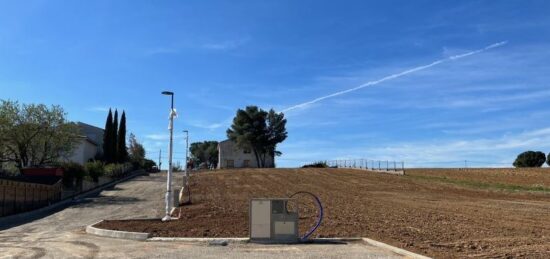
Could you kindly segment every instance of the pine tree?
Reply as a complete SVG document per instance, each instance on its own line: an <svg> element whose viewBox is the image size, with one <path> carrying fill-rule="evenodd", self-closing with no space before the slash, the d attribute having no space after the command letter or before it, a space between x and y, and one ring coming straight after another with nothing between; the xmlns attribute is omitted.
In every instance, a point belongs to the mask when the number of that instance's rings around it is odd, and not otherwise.
<svg viewBox="0 0 550 259"><path fill-rule="evenodd" d="M103 160L108 163L112 162L112 133L113 123L112 112L110 108L109 111L106 121L103 140Z"/></svg>
<svg viewBox="0 0 550 259"><path fill-rule="evenodd" d="M118 140L117 145L117 149L118 159L117 159L119 163L123 163L127 161L128 159L128 153L126 145L126 118L125 111L123 111L121 116L120 125L118 130L118 134L117 139Z"/></svg>
<svg viewBox="0 0 550 259"><path fill-rule="evenodd" d="M113 119L113 125L111 139L111 149L112 155L111 160L113 163L117 163L118 161L117 145L118 143L117 137L118 131L118 112L115 108L115 111Z"/></svg>

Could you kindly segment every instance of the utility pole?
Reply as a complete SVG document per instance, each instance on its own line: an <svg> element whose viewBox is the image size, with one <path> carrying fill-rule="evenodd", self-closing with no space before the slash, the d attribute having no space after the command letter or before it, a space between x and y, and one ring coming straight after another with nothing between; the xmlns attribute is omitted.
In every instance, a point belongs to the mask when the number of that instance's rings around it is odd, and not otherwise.
<svg viewBox="0 0 550 259"><path fill-rule="evenodd" d="M174 92L165 91L161 94L171 96L171 107L169 119L169 130L170 134L169 143L169 149L168 166L169 166L167 174L167 184L165 198L166 205L165 208L165 217L162 218L162 221L170 221L172 218L170 214L171 212L173 199L172 194L172 185L171 180L173 166L172 165L173 143L173 121L176 114L174 107Z"/></svg>
<svg viewBox="0 0 550 259"><path fill-rule="evenodd" d="M158 163L159 167L158 168L160 172L161 170L162 167L161 166L162 163L161 162L161 155L162 151L163 150L159 149L159 156Z"/></svg>

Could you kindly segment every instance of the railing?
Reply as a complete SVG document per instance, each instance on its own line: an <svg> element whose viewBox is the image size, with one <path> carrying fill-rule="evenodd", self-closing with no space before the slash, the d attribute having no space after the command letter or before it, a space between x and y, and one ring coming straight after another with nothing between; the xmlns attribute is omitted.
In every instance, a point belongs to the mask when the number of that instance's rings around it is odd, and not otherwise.
<svg viewBox="0 0 550 259"><path fill-rule="evenodd" d="M405 171L405 163L402 161L378 160L360 159L346 159L344 160L328 160L324 161L329 167L336 168L346 168L361 169L379 171Z"/></svg>

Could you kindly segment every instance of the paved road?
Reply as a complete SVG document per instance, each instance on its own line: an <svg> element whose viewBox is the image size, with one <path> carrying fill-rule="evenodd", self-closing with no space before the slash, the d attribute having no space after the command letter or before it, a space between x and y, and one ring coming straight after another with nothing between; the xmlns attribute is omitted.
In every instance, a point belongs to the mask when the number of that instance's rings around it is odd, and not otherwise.
<svg viewBox="0 0 550 259"><path fill-rule="evenodd" d="M361 243L353 243L342 245L315 244L311 245L270 245L248 244L230 244L224 247L209 246L201 244L193 244L177 242L143 242L99 237L87 234L84 230L86 226L103 219L110 219L160 217L163 213L163 190L165 186L165 175L140 176L130 181L118 184L113 188L102 192L98 196L84 199L67 208L34 221L25 223L29 219L23 219L14 226L5 230L6 224L0 220L0 243L0 258L149 258L153 256L164 258L286 258L398 258L399 256L391 252ZM177 178L176 182L181 182L181 178ZM140 214L133 214L138 210Z"/></svg>

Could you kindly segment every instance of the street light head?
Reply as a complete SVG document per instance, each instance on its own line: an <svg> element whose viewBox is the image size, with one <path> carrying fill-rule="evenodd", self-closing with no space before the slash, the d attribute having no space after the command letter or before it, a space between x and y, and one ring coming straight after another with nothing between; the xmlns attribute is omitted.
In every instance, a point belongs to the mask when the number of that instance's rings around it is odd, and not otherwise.
<svg viewBox="0 0 550 259"><path fill-rule="evenodd" d="M188 133L188 130L183 130L183 132Z"/></svg>
<svg viewBox="0 0 550 259"><path fill-rule="evenodd" d="M174 93L169 91L163 91L162 94L165 95L174 95Z"/></svg>

